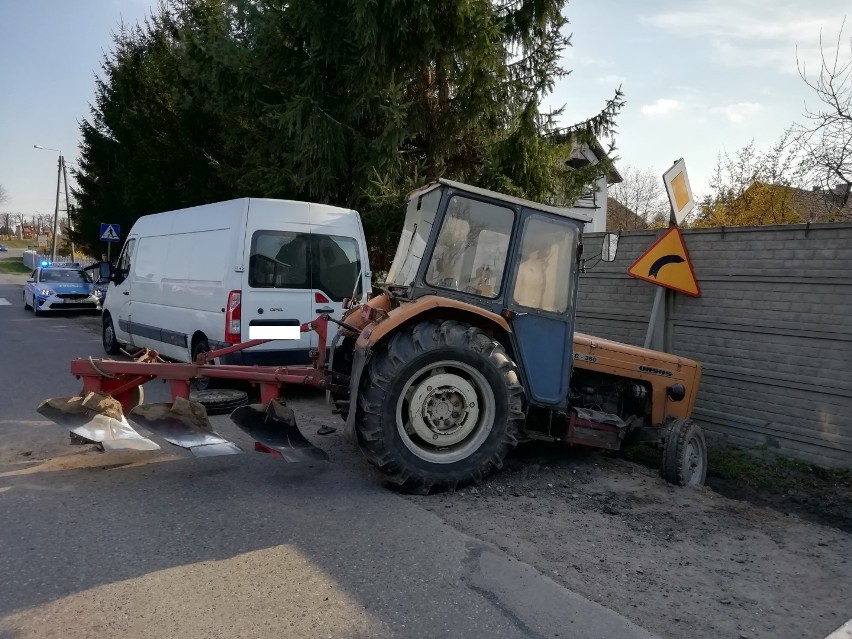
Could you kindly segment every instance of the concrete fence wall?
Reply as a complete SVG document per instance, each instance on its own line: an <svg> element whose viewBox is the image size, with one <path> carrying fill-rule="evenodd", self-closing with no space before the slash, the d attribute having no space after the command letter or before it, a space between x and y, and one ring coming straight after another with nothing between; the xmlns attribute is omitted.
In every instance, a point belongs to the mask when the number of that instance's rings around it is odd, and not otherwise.
<svg viewBox="0 0 852 639"><path fill-rule="evenodd" d="M852 467L852 224L817 224L684 231L684 237L702 293L700 299L667 290L663 318L653 336L652 347L699 361L705 369L693 417L706 429L742 446L764 446L781 454L822 465ZM627 276L627 269L664 231L641 231L622 234L616 261L610 264L601 263L580 278L577 330L641 346L645 340L656 286ZM600 235L586 235L587 255L600 245Z"/></svg>

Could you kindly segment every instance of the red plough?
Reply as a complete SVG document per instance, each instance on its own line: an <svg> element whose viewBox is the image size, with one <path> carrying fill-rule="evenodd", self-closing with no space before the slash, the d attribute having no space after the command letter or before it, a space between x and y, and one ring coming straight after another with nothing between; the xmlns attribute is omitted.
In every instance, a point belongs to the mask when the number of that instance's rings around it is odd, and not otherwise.
<svg viewBox="0 0 852 639"><path fill-rule="evenodd" d="M71 431L79 440L101 444L105 450L127 449L146 450L160 448L156 443L135 431L132 425L143 428L173 444L188 449L197 457L241 453L236 445L212 430L204 406L190 400L191 381L197 378L240 380L259 386L262 403L239 407L231 414L232 420L255 440L255 450L270 453L289 461L327 459L326 454L309 443L299 431L292 411L287 405L281 393L285 385L312 386L323 390L327 386L326 359L329 316L323 315L301 326L301 332L315 331L318 335L318 347L310 366L261 366L215 365L210 363L217 358L262 344L273 340L252 340L199 355L195 363L176 363L163 360L156 351L145 349L132 360L80 358L72 360L69 371L83 382L80 396L45 400L38 408L38 412ZM142 385L156 379L169 382L172 403L143 404Z"/></svg>

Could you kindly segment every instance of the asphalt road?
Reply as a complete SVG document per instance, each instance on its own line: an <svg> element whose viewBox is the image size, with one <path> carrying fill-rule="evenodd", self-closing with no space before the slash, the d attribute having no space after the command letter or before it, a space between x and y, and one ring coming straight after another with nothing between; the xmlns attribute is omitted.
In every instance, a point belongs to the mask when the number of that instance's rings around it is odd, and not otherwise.
<svg viewBox="0 0 852 639"><path fill-rule="evenodd" d="M525 563L516 561L495 547L458 532L431 513L387 490L367 475L357 476L332 463L290 464L256 453L199 460L161 440L162 451L143 453L100 453L88 447L69 447L67 434L34 412L42 398L75 394L81 386L66 370L74 356L102 356L96 317L35 317L22 309L20 285L8 276L0 281L0 639L102 637L500 637L648 638L653 636L611 611L563 588ZM223 417L214 417L213 427L249 451L252 444ZM148 384L146 401L165 401L165 386Z"/></svg>

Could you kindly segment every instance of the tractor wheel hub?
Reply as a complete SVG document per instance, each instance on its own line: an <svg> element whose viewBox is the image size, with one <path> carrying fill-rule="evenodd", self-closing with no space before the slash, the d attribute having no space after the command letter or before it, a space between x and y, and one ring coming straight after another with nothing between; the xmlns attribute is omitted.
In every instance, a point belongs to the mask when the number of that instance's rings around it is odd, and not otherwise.
<svg viewBox="0 0 852 639"><path fill-rule="evenodd" d="M479 415L478 403L475 388L469 381L458 375L450 373L440 373L424 379L416 388L411 398L409 409L409 415L415 431L420 438L436 446L450 446L463 440L475 429Z"/></svg>

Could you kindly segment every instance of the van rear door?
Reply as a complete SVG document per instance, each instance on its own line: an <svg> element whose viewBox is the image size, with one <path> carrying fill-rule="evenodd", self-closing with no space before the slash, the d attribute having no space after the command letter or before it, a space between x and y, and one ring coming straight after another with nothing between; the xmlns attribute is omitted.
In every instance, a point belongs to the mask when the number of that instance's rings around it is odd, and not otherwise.
<svg viewBox="0 0 852 639"><path fill-rule="evenodd" d="M307 203L281 202L251 199L247 224L246 245L248 256L240 306L242 340L248 340L251 321L288 320L304 323L314 318L313 299L311 284L311 230ZM309 333L301 333L298 340L278 340L243 351L243 359L248 364L306 364L310 362L311 339Z"/></svg>
<svg viewBox="0 0 852 639"><path fill-rule="evenodd" d="M355 237L325 234L324 230L334 231L314 226L312 236L312 254L314 261L313 287L315 300L315 313L326 312L330 309L333 317L339 319L342 313L342 306L344 299L354 297L359 300L363 293L363 264L359 243Z"/></svg>
<svg viewBox="0 0 852 639"><path fill-rule="evenodd" d="M312 238L314 313L329 312L334 319L342 318L344 299L354 297L362 302L370 288L370 274L364 235L358 212L316 205L312 209ZM318 336L312 333L312 348L318 347Z"/></svg>

